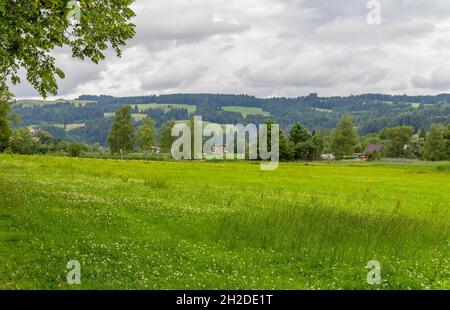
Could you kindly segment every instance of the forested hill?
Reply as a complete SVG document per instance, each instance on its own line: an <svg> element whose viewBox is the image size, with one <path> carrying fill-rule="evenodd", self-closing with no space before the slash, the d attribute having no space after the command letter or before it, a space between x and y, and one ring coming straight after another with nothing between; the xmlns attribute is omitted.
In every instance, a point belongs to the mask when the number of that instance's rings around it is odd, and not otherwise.
<svg viewBox="0 0 450 310"><path fill-rule="evenodd" d="M60 100L50 104L37 101L17 101L13 110L23 118L20 126L36 125L51 132L58 137L88 143L98 143L105 145L113 114L121 105L131 104L137 125L143 117L148 116L155 120L158 126L171 119L182 121L190 119L194 115L201 115L205 121L223 124L227 123L261 123L270 118L279 123L283 129L289 130L292 125L299 122L311 130L329 129L334 128L342 115L346 113L352 115L361 135L376 132L383 128L403 125L414 126L418 131L421 127L427 130L435 123L450 124L450 93L433 96L396 96L377 94L371 94L343 97L320 97L315 94L296 98L273 98L263 99L245 95L195 94L174 94L170 95L130 97L94 96L84 95L75 100L68 101Z"/></svg>

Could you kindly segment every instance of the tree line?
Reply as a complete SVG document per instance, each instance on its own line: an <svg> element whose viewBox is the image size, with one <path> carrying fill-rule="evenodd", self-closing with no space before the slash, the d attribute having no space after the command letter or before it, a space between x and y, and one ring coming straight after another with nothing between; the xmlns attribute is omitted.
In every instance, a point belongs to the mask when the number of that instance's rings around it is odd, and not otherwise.
<svg viewBox="0 0 450 310"><path fill-rule="evenodd" d="M316 131L310 131L300 123L296 123L288 132L281 130L280 135L280 160L285 161L309 161L320 160L323 153L332 154L338 159L348 158L363 152L366 146L370 144L382 145L383 148L368 155L370 160L378 159L382 157L393 158L405 158L435 161L450 160L450 125L434 124L429 132L421 128L416 134L413 126L400 126L384 128L377 133L359 135L351 115L345 114L339 121L335 129L324 129ZM177 123L174 119L167 121L158 130L155 121L148 117L144 118L136 128L132 116L133 108L129 105L124 105L119 107L109 127L107 138L111 154L125 154L138 151L145 154L154 151L156 147L165 153L169 153L175 138L171 134L172 128ZM14 130L10 128L11 116L8 95L3 95L0 99L0 152L8 152L20 154L67 154L71 156L80 156L82 152L89 153L100 152L100 144L86 145L75 142L69 142L56 138L49 131L41 130L33 134L26 128L19 128ZM267 124L274 123L270 119Z"/></svg>
<svg viewBox="0 0 450 310"><path fill-rule="evenodd" d="M264 99L243 95L173 94L175 95L148 96L119 98L108 96L80 96L79 99L93 101L94 103L79 105L70 102L47 105L39 105L31 106L18 103L13 105L13 111L21 117L23 126L36 125L61 139L81 142L89 144L98 143L103 146L107 146L107 136L113 119L103 116L107 113L113 113L124 105L132 105L132 114L145 114L156 122L156 127L159 131L165 123L173 119L178 121L190 119L193 115L185 108L173 108L169 110L155 106L143 112L135 105L152 103L159 104L187 104L195 107L197 115L202 115L204 120L220 124L249 123L261 124L268 120L276 122L283 130L288 131L298 123L312 131L319 131L325 129L333 129L344 114L350 114L361 135L376 133L385 128L400 126L411 126L418 130L422 128L429 131L433 124L442 124L446 126L450 121L450 95L424 96L410 96L368 95L341 97L320 97L316 94L295 98L270 98ZM236 106L260 108L271 116L249 115L223 110L229 106ZM67 132L54 127L54 124L70 124L73 123L84 123L84 127Z"/></svg>
<svg viewBox="0 0 450 310"><path fill-rule="evenodd" d="M126 154L137 149L142 152L147 153L151 151L155 146L160 146L163 151L169 152L174 139L171 135L171 131L176 122L173 120L167 122L162 128L158 139L155 121L147 117L142 121L142 125L135 130L132 117L132 109L130 105L126 105L119 108L115 115L107 140L112 154Z"/></svg>
<svg viewBox="0 0 450 310"><path fill-rule="evenodd" d="M195 105L207 121L222 123L259 123L272 120L287 131L293 128L301 132L298 125L311 130L308 135L302 134L303 140L298 140L295 133L284 134L285 154L288 159L313 158L322 147L324 152L349 153L350 143L341 151L342 134L333 129L345 113L351 113L361 135L352 141L353 151L357 151L366 140L379 139L386 144L385 155L433 159L444 157L442 134L446 142L447 129L435 124L447 125L450 121L450 94L442 94L435 96L395 96L380 94L370 94L342 97L320 97L316 94L294 98L271 98L263 99L245 95L197 94L171 94L173 95L117 98L110 96L83 96L78 99L98 102L87 106L62 105L29 107L14 105L14 111L23 117L24 125L38 125L54 137L57 145L64 140L76 141L86 143L97 143L106 147L112 121L102 116L127 104L158 103L188 104ZM69 46L75 59L89 59L96 64L105 58L104 51L110 46L119 57L126 41L135 35L135 27L131 21L135 14L131 7L132 0L100 1L94 5L82 0L84 18L71 22L67 18L69 8L66 1L2 1L0 13L1 60L0 73L0 151L18 151L22 140L29 142L29 135L16 126L15 130L10 128L10 96L7 81L17 84L22 81L18 73L22 69L28 82L45 98L48 93L57 95L57 77L64 78L64 72L55 65L55 59L51 52L55 47ZM238 113L222 111L225 106L259 107L271 114L270 118L257 115L242 116ZM149 117L153 119L161 132L173 116L168 113L151 111ZM86 123L84 127L67 132L52 126L56 123L65 125L69 123ZM429 131L424 138L411 137L409 133L412 127ZM177 121L186 119L186 111L176 111L174 117ZM430 151L435 142L442 151ZM40 143L40 137L32 137L35 143ZM43 152L49 148L33 146ZM409 144L402 145L405 140Z"/></svg>
<svg viewBox="0 0 450 310"><path fill-rule="evenodd" d="M339 121L335 130L310 131L298 123L293 126L287 135L284 131L280 131L280 159L284 161L291 161L296 160L307 161L320 160L325 151L332 154L338 159L343 159L363 152L366 146L370 144L383 145L382 149L370 154L369 159L377 159L382 157L420 159L434 161L450 160L450 124L446 127L440 124L434 124L428 134L423 128L415 136L413 126L400 126L389 128L383 128L379 133L360 136L350 115L345 114ZM152 150L152 147L159 145L164 152L169 152L174 139L171 135L171 130L176 123L174 119L163 125L158 136L154 121L149 118L145 118L142 125L135 130L131 114L131 106L127 105L120 108L117 112L108 136L108 142L112 153L120 153L125 154L137 150L146 153ZM273 121L265 121L270 125Z"/></svg>

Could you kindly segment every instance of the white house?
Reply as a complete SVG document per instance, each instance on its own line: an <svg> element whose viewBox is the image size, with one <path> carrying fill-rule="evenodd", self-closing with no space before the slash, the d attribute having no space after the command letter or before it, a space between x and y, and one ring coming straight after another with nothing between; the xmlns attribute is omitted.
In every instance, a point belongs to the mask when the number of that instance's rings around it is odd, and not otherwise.
<svg viewBox="0 0 450 310"><path fill-rule="evenodd" d="M214 146L213 149L213 153L217 153L222 154L228 153L228 146L226 145L220 145L218 146Z"/></svg>
<svg viewBox="0 0 450 310"><path fill-rule="evenodd" d="M332 154L322 154L321 157L322 160L332 161L336 160L336 157Z"/></svg>

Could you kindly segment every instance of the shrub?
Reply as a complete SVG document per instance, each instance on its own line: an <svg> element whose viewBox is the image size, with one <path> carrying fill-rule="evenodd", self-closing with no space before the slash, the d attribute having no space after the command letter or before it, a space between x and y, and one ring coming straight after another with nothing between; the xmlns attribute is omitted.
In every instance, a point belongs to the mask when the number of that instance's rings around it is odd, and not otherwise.
<svg viewBox="0 0 450 310"><path fill-rule="evenodd" d="M74 157L80 157L82 152L82 145L78 144L80 143L73 142L69 144L68 149L69 156Z"/></svg>
<svg viewBox="0 0 450 310"><path fill-rule="evenodd" d="M382 153L378 151L370 153L367 159L369 161L373 161L380 160L382 157Z"/></svg>

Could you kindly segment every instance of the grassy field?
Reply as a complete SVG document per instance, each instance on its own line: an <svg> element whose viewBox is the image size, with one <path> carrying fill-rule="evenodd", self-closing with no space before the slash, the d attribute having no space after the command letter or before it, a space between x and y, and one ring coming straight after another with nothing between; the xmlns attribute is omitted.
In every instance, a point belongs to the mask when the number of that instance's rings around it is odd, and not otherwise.
<svg viewBox="0 0 450 310"><path fill-rule="evenodd" d="M362 163L316 164L284 164L275 172L261 172L258 163L210 162L155 162L78 159L0 155L0 289L306 289L449 289L450 179L450 163L426 164L368 164ZM78 260L81 264L81 286L66 285L66 265L69 260ZM370 260L379 260L382 266L382 285L370 286L366 280L368 271L365 267Z"/></svg>
<svg viewBox="0 0 450 310"><path fill-rule="evenodd" d="M134 121L140 121L147 117L148 117L148 115L140 113L139 114L135 113L137 114L131 114L132 117ZM104 117L107 118L114 118L116 113L112 112L110 113L104 113Z"/></svg>
<svg viewBox="0 0 450 310"><path fill-rule="evenodd" d="M247 117L249 115L255 115L270 116L270 113L265 111L261 108L254 107L234 106L229 106L221 108L225 111L232 112L241 113L243 117Z"/></svg>
<svg viewBox="0 0 450 310"><path fill-rule="evenodd" d="M15 104L20 104L24 106L34 106L53 105L55 104L68 102L72 104L73 105L82 105L82 106L93 103L97 103L94 101L80 100L74 99L76 100L67 100L63 99L55 100L35 100L27 99L25 100L18 100Z"/></svg>
<svg viewBox="0 0 450 310"><path fill-rule="evenodd" d="M146 110L153 109L163 109L166 113L171 110L176 109L187 109L190 114L195 113L197 109L198 108L194 105L180 104L158 104L155 103L151 104L140 104L132 106L138 108L140 112L145 112Z"/></svg>
<svg viewBox="0 0 450 310"><path fill-rule="evenodd" d="M73 124L65 124L67 125L61 124L54 124L53 126L57 128L64 129L65 127L66 132L68 132L76 129L83 128L85 127L85 123L78 123L80 124L75 123Z"/></svg>
<svg viewBox="0 0 450 310"><path fill-rule="evenodd" d="M315 111L325 113L332 113L333 111L334 110L328 109L318 108L314 108Z"/></svg>

